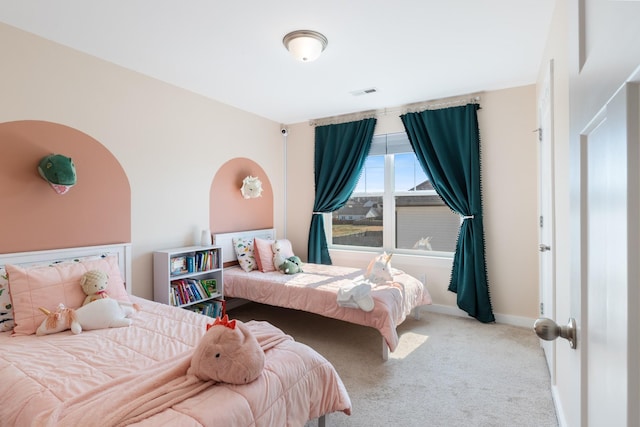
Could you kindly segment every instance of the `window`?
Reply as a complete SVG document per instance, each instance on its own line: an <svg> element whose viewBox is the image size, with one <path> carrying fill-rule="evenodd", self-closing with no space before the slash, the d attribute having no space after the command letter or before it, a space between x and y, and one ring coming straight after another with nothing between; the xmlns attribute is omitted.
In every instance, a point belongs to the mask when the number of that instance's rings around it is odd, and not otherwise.
<svg viewBox="0 0 640 427"><path fill-rule="evenodd" d="M449 253L454 253L461 218L449 209L435 191L429 179L420 165L405 133L392 134L375 136L357 186L347 204L339 210L327 215L331 215L331 229L327 230L332 247L384 248L388 250L420 253L426 251Z"/></svg>

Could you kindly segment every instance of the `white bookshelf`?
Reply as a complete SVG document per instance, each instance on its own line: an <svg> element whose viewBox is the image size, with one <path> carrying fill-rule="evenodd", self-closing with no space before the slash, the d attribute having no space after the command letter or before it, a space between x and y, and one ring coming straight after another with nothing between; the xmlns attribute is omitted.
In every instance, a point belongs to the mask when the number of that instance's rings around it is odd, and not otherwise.
<svg viewBox="0 0 640 427"><path fill-rule="evenodd" d="M192 246L155 251L153 255L154 281L154 300L161 303L196 311L205 306L207 302L221 301L224 299L222 258L222 247L214 245ZM215 290L212 286L212 281L215 281Z"/></svg>

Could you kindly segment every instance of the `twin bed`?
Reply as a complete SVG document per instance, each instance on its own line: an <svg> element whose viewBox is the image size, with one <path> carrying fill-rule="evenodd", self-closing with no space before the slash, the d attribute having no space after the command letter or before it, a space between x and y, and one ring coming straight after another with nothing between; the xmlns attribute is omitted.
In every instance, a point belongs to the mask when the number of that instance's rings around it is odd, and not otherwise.
<svg viewBox="0 0 640 427"><path fill-rule="evenodd" d="M421 306L431 304L431 297L423 283L414 277L399 270L392 269L392 281L373 287L370 294L374 303L372 311L338 305L337 300L339 289L347 289L363 275L364 269L304 263L302 273L287 275L277 271L264 272L258 269L246 271L238 266L237 253L233 239L249 242L257 238L268 241L275 241L275 229L263 229L213 235L215 244L222 247L225 265L224 280L225 297L242 299L260 303L305 311L377 329L382 336L382 358L387 361L389 350L394 352L399 340L396 329L411 313L417 317Z"/></svg>
<svg viewBox="0 0 640 427"><path fill-rule="evenodd" d="M23 426L131 425L142 426L300 426L317 417L319 425L324 425L324 414L335 412L350 413L351 405L348 394L337 372L327 360L308 346L297 342L266 322L252 321L246 323L260 343L278 341L265 347L265 367L257 380L245 385L204 382L190 385L197 387L198 393L182 389L190 357L212 319L198 314L129 295L130 301L139 307L131 326L85 331L75 335L69 330L40 337L28 332L45 319L35 305L48 304L53 311L56 299L64 299L68 305L73 305L75 288L80 286L78 272L108 261L116 270L110 274L109 290L116 292L120 285L130 293L131 275L130 244L0 255L0 267L9 270L9 281L0 282L0 290L12 292L15 323L14 331L0 332L0 396L0 421L2 425ZM163 387L167 393L152 393ZM20 278L20 287L11 285Z"/></svg>
<svg viewBox="0 0 640 427"><path fill-rule="evenodd" d="M245 323L264 349L265 363L262 373L255 381L242 385L236 385L195 380L188 372L191 357L212 319L186 310L131 296L131 244L109 245L0 255L0 331L0 395L4 398L0 410L0 424L18 426L134 425L139 426L284 426L299 427L316 418L319 426L324 426L325 414L336 412L351 413L351 402L340 376L326 359L308 346L297 342L268 322L252 321ZM413 311L431 302L428 292L420 281L398 270L393 270L393 281L372 288L373 309L369 311L339 305L336 298L340 289L350 286L364 271L352 268L304 264L302 273L287 275L280 272L245 271L234 265L224 270L224 287L226 296L306 311L378 329L383 337L383 359L398 346L397 326ZM39 306L54 311L59 302L73 308L80 306L84 297L79 284L82 273L97 268L109 271L109 296L135 305L139 309L133 316L131 326L83 331L76 335L69 330L38 336L33 333L46 319ZM237 264L233 237L275 239L274 229L215 235L215 242L222 247L226 265ZM7 302L10 290L12 306Z"/></svg>

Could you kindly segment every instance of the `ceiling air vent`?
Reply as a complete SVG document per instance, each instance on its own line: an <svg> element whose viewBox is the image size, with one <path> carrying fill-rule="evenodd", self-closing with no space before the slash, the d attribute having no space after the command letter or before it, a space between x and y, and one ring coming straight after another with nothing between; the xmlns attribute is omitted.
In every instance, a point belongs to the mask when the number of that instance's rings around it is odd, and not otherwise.
<svg viewBox="0 0 640 427"><path fill-rule="evenodd" d="M375 93L379 90L377 88L373 87L374 88L370 88L349 92L354 96L358 96Z"/></svg>

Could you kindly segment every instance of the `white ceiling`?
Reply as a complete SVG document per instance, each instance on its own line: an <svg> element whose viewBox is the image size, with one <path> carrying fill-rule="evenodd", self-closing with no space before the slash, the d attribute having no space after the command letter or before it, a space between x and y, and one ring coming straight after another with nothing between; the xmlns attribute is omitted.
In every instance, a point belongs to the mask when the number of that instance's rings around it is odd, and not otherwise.
<svg viewBox="0 0 640 427"><path fill-rule="evenodd" d="M554 0L14 0L0 2L0 21L81 51L283 124L354 112L397 107L405 104L535 83L554 6ZM299 28L322 32L329 40L327 49L316 62L304 63L294 60L282 45L283 35ZM374 87L379 91L370 95L353 96L351 92Z"/></svg>

